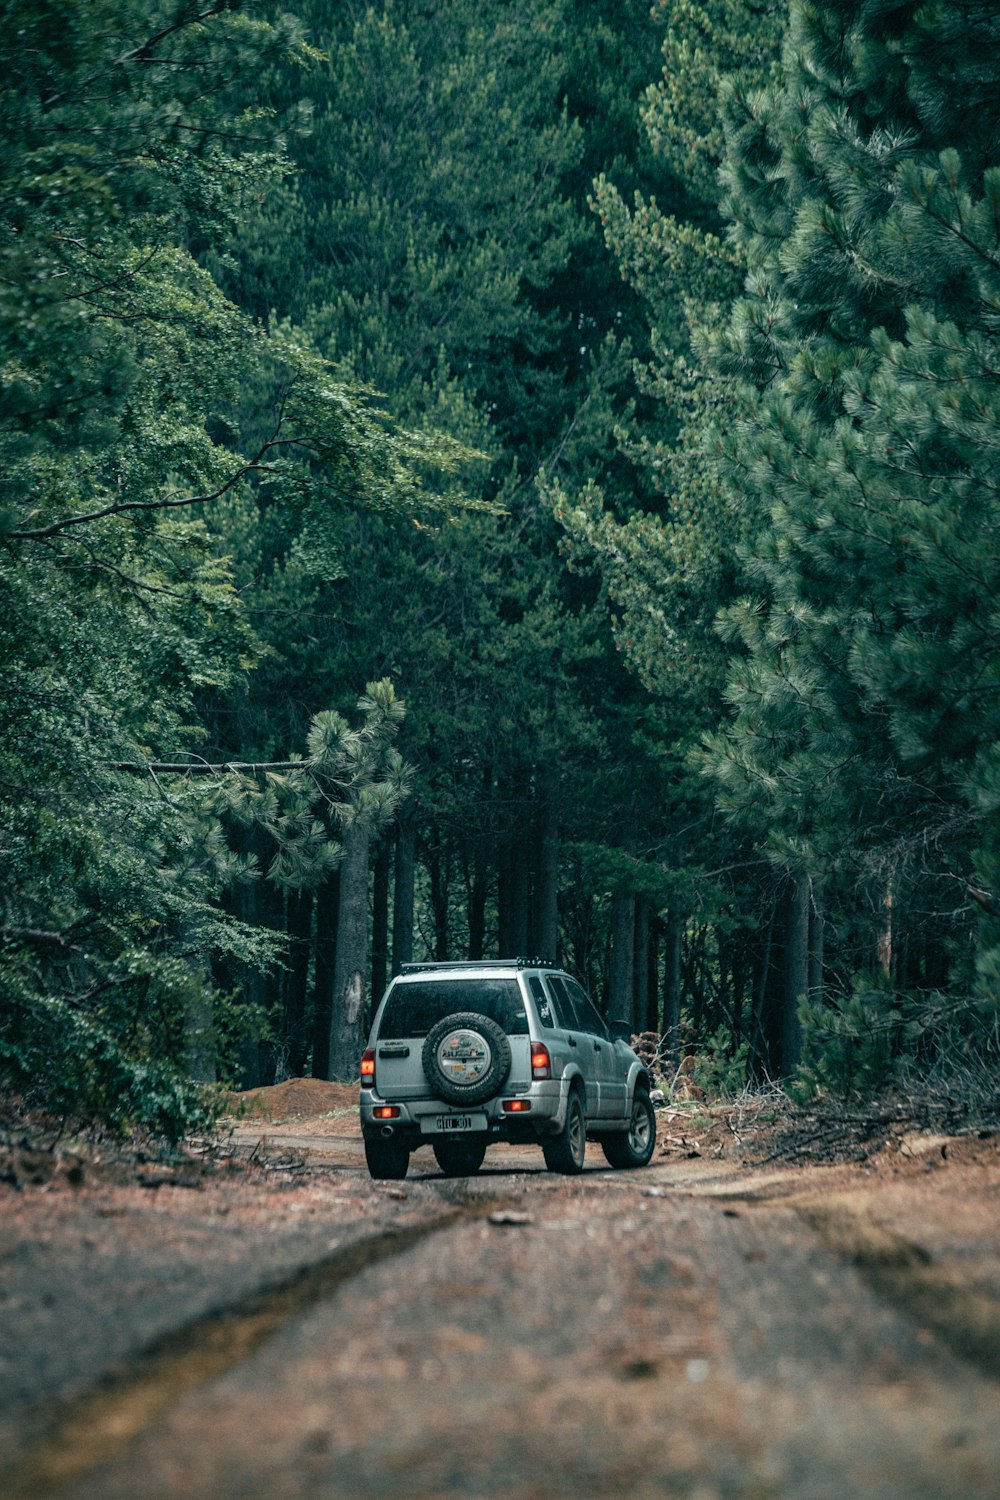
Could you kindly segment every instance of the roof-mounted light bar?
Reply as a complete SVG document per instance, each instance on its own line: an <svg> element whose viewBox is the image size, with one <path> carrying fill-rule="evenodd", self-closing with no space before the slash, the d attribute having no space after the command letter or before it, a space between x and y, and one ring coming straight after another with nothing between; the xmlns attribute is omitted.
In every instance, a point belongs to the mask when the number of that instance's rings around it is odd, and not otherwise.
<svg viewBox="0 0 1000 1500"><path fill-rule="evenodd" d="M536 957L518 957L507 959L471 959L463 961L434 961L403 963L399 973L406 974L433 971L466 969L471 967L480 968L534 968L553 969L559 967L551 961Z"/></svg>

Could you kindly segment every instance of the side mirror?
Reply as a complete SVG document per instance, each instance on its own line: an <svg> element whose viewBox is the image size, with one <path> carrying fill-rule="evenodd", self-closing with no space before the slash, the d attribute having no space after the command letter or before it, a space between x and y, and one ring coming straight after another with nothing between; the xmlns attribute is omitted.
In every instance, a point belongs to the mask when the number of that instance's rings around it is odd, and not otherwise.
<svg viewBox="0 0 1000 1500"><path fill-rule="evenodd" d="M609 1027L613 1039L629 1042L632 1034L632 1029L628 1022L621 1020L610 1020Z"/></svg>

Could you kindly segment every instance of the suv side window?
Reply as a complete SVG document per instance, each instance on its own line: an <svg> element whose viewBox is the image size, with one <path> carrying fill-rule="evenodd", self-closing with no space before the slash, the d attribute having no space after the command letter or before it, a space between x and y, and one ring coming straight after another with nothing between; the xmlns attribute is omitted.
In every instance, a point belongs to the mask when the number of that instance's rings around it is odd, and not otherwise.
<svg viewBox="0 0 1000 1500"><path fill-rule="evenodd" d="M578 1025L580 1030L605 1040L610 1036L604 1021L580 985L572 979L567 979L562 982L572 1002Z"/></svg>
<svg viewBox="0 0 1000 1500"><path fill-rule="evenodd" d="M583 1030L582 1019L577 1013L574 999L565 979L561 976L549 973L546 977L546 982L556 1001L559 1021L564 1029L573 1030Z"/></svg>
<svg viewBox="0 0 1000 1500"><path fill-rule="evenodd" d="M527 978L528 986L533 999L540 1023L545 1028L551 1029L557 1024L553 1008L540 976L530 974Z"/></svg>

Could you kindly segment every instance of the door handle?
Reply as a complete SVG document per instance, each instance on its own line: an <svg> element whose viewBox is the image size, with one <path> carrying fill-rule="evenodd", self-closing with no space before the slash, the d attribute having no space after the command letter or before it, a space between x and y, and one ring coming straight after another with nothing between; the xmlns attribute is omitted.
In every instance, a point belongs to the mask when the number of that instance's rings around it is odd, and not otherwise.
<svg viewBox="0 0 1000 1500"><path fill-rule="evenodd" d="M571 1035L567 1038L568 1044L572 1047L576 1047L577 1043L576 1039Z"/></svg>
<svg viewBox="0 0 1000 1500"><path fill-rule="evenodd" d="M599 1053L601 1050L600 1042L596 1040L593 1043L594 1050Z"/></svg>

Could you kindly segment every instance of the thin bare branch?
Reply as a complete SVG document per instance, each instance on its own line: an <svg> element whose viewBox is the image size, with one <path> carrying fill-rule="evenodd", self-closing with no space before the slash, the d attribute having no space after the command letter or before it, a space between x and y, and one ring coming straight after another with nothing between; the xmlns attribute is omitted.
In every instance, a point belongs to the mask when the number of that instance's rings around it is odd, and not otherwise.
<svg viewBox="0 0 1000 1500"><path fill-rule="evenodd" d="M126 761L109 763L110 769L150 775L154 779L160 774L219 775L228 773L251 774L308 769L311 763L303 760L264 763L258 762L238 762L210 763L205 761L173 762L138 762Z"/></svg>

